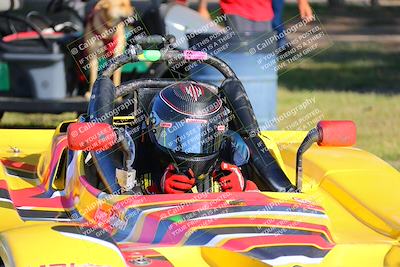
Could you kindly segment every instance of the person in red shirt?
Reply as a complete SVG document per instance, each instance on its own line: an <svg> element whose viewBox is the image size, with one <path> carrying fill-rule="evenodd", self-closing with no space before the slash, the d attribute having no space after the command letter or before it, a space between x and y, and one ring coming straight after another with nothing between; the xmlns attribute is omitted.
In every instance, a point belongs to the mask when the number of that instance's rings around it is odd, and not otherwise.
<svg viewBox="0 0 400 267"><path fill-rule="evenodd" d="M271 22L272 22L274 15L272 4L272 0L220 0L221 11L228 16L227 26L232 26L239 32L263 32L272 30ZM313 20L313 15L312 10L307 0L298 0L298 6L301 18L308 21ZM207 7L208 0L200 0L198 12L204 17L209 19L210 17Z"/></svg>

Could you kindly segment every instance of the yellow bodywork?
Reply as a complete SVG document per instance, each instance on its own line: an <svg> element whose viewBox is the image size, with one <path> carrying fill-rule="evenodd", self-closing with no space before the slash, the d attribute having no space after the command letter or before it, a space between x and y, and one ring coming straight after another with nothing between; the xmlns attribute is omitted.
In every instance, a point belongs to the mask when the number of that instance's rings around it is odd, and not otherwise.
<svg viewBox="0 0 400 267"><path fill-rule="evenodd" d="M369 153L353 147L320 147L314 144L304 155L304 180L302 193L287 193L265 192L265 195L281 200L296 200L320 205L325 211L328 218L303 218L304 222L325 224L335 245L318 266L386 266L391 267L400 266L400 173L384 161ZM91 238L79 239L53 231L48 231L51 227L64 224L61 222L23 221L16 210L1 204L0 209L0 256L6 266L126 266L117 248L93 242ZM6 181L9 190L19 190L37 186L43 181L47 166L51 160L51 149L53 137L60 132L52 130L0 130L0 159L11 159L37 166L38 180L21 179L7 173L4 166L0 163L0 181ZM188 247L166 247L153 249L164 256L175 266L267 266L248 257L216 248ZM263 139L293 184L295 183L295 162L296 152L307 132L271 131L261 133ZM79 210L85 210L88 217L93 215L86 209L97 200L78 187L75 192L66 192L74 195L74 207ZM303 264L300 266L315 266L312 264Z"/></svg>

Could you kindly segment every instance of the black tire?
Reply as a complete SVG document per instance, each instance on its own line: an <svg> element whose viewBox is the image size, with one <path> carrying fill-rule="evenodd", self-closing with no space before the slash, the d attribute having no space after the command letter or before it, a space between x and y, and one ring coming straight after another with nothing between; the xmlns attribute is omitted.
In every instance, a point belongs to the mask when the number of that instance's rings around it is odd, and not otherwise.
<svg viewBox="0 0 400 267"><path fill-rule="evenodd" d="M2 118L4 114L4 112L3 111L0 111L0 122ZM1 260L0 262L0 267L1 267Z"/></svg>

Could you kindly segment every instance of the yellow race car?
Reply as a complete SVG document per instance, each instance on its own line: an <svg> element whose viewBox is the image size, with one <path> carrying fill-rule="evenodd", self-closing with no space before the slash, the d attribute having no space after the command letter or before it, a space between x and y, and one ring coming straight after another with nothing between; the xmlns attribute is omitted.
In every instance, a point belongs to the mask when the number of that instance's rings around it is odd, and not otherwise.
<svg viewBox="0 0 400 267"><path fill-rule="evenodd" d="M348 121L325 121L309 132L291 131L258 131L254 124L251 107L243 108L247 100L242 86L232 70L223 61L201 52L171 50L142 50L131 46L127 54L120 57L106 69L96 82L87 116L81 116L78 120L62 122L55 130L0 130L0 266L34 267L81 266L372 266L400 266L400 173L384 161L369 153L353 147L356 135L355 125ZM126 94L143 103L175 81L149 79L132 81L115 88L109 78L116 69L131 61L173 61L202 62L218 69L226 78L222 86L205 85L227 97L236 117L232 123L246 142L250 150L249 178L257 184L261 191L243 192L219 192L218 186L212 182L207 190L200 189L187 194L129 194L130 190L115 191L107 187L102 168L112 161L108 156L115 145L121 143L121 129L135 129L138 115L120 116L124 108L116 108L113 103L120 103ZM117 176L123 180L120 185L132 178L129 171ZM146 186L146 178L139 181L139 188ZM101 111L102 107L111 104L112 108ZM105 116L103 121L93 120L93 115L97 119ZM149 161L158 161L156 156ZM102 106L98 106L99 97Z"/></svg>

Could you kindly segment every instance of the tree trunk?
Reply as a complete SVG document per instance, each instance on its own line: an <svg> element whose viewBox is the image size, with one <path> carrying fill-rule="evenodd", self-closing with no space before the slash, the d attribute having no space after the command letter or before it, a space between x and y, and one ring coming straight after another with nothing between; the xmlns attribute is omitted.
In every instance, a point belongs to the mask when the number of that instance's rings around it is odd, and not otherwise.
<svg viewBox="0 0 400 267"><path fill-rule="evenodd" d="M372 7L376 7L379 6L379 0L371 0L370 4L371 4Z"/></svg>
<svg viewBox="0 0 400 267"><path fill-rule="evenodd" d="M328 0L328 3L330 7L339 7L344 6L345 2L345 0ZM372 0L370 1L374 1L376 0Z"/></svg>

